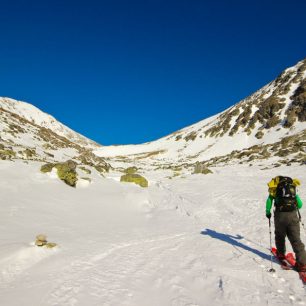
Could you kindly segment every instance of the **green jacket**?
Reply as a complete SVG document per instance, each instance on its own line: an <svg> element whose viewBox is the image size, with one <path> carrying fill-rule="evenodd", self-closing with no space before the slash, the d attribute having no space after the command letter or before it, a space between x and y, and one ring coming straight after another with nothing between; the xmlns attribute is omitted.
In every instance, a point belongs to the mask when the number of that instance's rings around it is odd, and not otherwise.
<svg viewBox="0 0 306 306"><path fill-rule="evenodd" d="M273 202L274 199L275 201L275 198L271 195L270 194L266 201L266 214L269 214L271 210ZM296 195L297 205L298 208L301 209L303 205L302 201L298 195Z"/></svg>

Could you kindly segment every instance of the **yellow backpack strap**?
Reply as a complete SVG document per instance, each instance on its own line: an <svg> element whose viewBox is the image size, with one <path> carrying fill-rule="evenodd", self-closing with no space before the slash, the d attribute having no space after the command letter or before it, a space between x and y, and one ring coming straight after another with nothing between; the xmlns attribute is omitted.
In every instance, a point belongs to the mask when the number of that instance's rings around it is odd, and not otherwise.
<svg viewBox="0 0 306 306"><path fill-rule="evenodd" d="M300 180L297 179L293 179L293 184L296 186L300 186L301 185Z"/></svg>
<svg viewBox="0 0 306 306"><path fill-rule="evenodd" d="M269 194L274 197L276 196L276 189L279 182L279 178L278 176L276 177L271 179L271 180L268 184L268 188L269 186L268 190Z"/></svg>
<svg viewBox="0 0 306 306"><path fill-rule="evenodd" d="M276 178L272 178L270 182L268 183L268 187L271 188L276 188L279 182L279 177L274 177Z"/></svg>

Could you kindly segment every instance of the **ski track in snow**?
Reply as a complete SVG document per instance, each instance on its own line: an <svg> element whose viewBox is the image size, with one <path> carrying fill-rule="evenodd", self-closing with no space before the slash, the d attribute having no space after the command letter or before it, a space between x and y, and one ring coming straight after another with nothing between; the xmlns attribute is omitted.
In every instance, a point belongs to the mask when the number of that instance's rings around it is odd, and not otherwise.
<svg viewBox="0 0 306 306"><path fill-rule="evenodd" d="M14 196L14 189L10 188L11 203L1 207L2 233L6 227L12 231L7 238L3 233L0 252L0 305L62 306L99 305L148 306L257 305L305 305L306 292L295 271L283 271L277 263L273 262L276 273L269 273L270 262L268 229L264 215L264 197L257 196L267 191L264 184L258 184L258 173L253 175L240 171L233 182L231 170L220 175L204 176L193 176L184 180L159 180L147 190L113 181L102 191L103 199L87 209L83 201L87 198L86 189L82 189L68 204L64 194L58 193L56 197L50 206L32 203L38 197L30 191L28 202L20 201L19 190ZM41 227L53 227L53 234L59 239L63 233L69 234L60 244L59 248L52 250L41 249L29 244L14 242L21 232L13 232L25 222L25 226L21 227L27 237L34 236ZM113 225L112 213L121 214L120 201L124 202L122 208L132 204L132 213L123 214L121 220ZM247 197L242 196L241 188L236 191L234 187L244 185ZM104 207L100 203L107 203L108 199L114 200L114 205ZM262 174L261 179L266 181L273 173ZM296 176L302 179L304 171L300 170ZM58 185L61 191L67 192L66 186ZM88 194L93 197L96 191L92 189ZM42 218L43 222L36 227L35 223ZM142 215L142 219L134 218L134 214ZM5 192L7 184L0 186ZM95 215L101 216L95 221ZM45 217L52 213L50 219Z"/></svg>
<svg viewBox="0 0 306 306"><path fill-rule="evenodd" d="M129 278L132 274L134 285L141 283L143 279L153 274L158 267L162 258L166 258L175 252L183 239L185 239L186 234L177 234L175 235L121 244L113 246L106 252L89 257L86 261L74 262L71 265L63 274L67 279L62 278L52 291L49 294L53 297L50 301L50 305L75 305L79 300L76 295L82 296L82 291L89 287L91 291L92 300L102 301L108 299L114 300L113 304L117 304L130 305L129 300L135 295L129 285Z"/></svg>
<svg viewBox="0 0 306 306"><path fill-rule="evenodd" d="M82 292L89 287L94 300L101 301L110 299L114 302L104 305L139 305L133 299L139 290L133 290L135 286L130 287L128 278L133 274L133 280L137 288L137 283L142 283L148 277L155 274L161 262L166 263L168 258L173 258L173 251L177 251L179 247L185 248L184 241L189 235L185 234L168 236L159 238L116 245L110 248L107 252L96 255L84 262L72 264L72 269L64 273L69 275L68 280L63 281L49 294L54 298L50 300L50 305L75 305L79 304L81 300ZM172 271L171 275L157 278L150 286L152 290L161 288L162 284L167 284L167 289L175 293L170 305L204 305L195 302L192 298L188 289L181 282L182 278L177 276L176 271ZM193 218L196 225L200 224L199 218L188 210L186 203L199 207L199 204L181 195L177 195L167 186L160 183L159 188L167 191L168 195L167 203L170 207L173 203L177 203L176 208L180 214ZM252 258L256 264L262 268L262 277L264 284L271 287L272 281L266 280L267 270L270 268L254 257L235 246L232 247L237 251L233 255L234 259L243 256ZM220 300L229 299L236 302L228 304L234 305L241 303L240 299L236 298L232 292L228 294L225 291L227 281L227 277L220 276L218 283L219 293ZM204 262L193 256L187 256L188 260L184 263L183 270L185 273L195 267L201 268L203 274L206 269L210 274L212 270L202 264ZM281 277L276 274L272 274L273 282L282 286L286 282L285 278ZM221 201L225 199L229 200L229 193L222 193L214 195L217 201ZM201 276L196 281L199 287L205 286L205 277ZM252 304L261 303L261 299L259 295L250 299ZM290 301L295 301L296 299L292 290L288 287ZM303 300L299 298L299 304L304 305ZM283 294L284 290L279 289L277 292ZM122 258L126 259L123 263L119 262ZM215 299L218 303L218 294ZM149 301L147 305L156 305L150 303ZM280 298L277 294L274 298ZM154 253L158 250L158 254Z"/></svg>

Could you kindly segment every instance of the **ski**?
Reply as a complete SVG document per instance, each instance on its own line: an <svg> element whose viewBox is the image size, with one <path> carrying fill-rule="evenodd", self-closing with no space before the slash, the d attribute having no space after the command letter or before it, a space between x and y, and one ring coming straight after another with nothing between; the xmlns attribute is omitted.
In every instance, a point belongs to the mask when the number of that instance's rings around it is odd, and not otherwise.
<svg viewBox="0 0 306 306"><path fill-rule="evenodd" d="M292 265L288 262L287 257L287 255L292 254L290 253L289 252L286 256L286 259L280 259L277 255L277 249L274 247L272 247L271 252L278 261L281 266L282 269L287 270L291 270L293 269Z"/></svg>
<svg viewBox="0 0 306 306"><path fill-rule="evenodd" d="M287 270L294 270L298 272L301 280L302 280L303 284L306 285L306 272L303 272L297 271L296 266L295 268L296 260L294 254L290 252L285 255L285 259L279 259L277 255L277 249L273 247L271 250L271 252L278 261L280 264L282 269Z"/></svg>
<svg viewBox="0 0 306 306"><path fill-rule="evenodd" d="M293 254L294 253L289 253L286 255L286 259L291 266L292 266L294 270L296 270L295 266L296 262L296 260ZM306 285L306 272L296 271L298 272L301 279L304 285Z"/></svg>

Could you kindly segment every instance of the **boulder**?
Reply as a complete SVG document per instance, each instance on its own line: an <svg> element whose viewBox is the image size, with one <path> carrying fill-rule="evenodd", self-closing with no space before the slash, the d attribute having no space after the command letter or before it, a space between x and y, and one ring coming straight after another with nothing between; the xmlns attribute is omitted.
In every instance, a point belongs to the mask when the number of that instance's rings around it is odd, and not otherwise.
<svg viewBox="0 0 306 306"><path fill-rule="evenodd" d="M130 167L124 170L125 173L130 174L135 174L138 170L138 168L134 166L132 167Z"/></svg>
<svg viewBox="0 0 306 306"><path fill-rule="evenodd" d="M53 248L57 246L57 244L55 243L50 242L46 244L45 247L48 248Z"/></svg>
<svg viewBox="0 0 306 306"><path fill-rule="evenodd" d="M47 244L46 242L41 242L43 241L36 240L35 243L35 245L41 247Z"/></svg>
<svg viewBox="0 0 306 306"><path fill-rule="evenodd" d="M56 165L52 163L48 163L43 165L42 165L40 169L40 170L42 173L46 173L51 172L53 168L53 167Z"/></svg>
<svg viewBox="0 0 306 306"><path fill-rule="evenodd" d="M56 168L58 177L62 180L68 185L74 187L76 186L77 179L77 173L76 171L77 163L71 160L65 161L67 162L52 164L54 163L49 163L42 165L40 171L43 173L51 172L53 168Z"/></svg>
<svg viewBox="0 0 306 306"><path fill-rule="evenodd" d="M43 234L40 234L36 236L36 240L43 241L41 242L46 242L47 240L47 236Z"/></svg>
<svg viewBox="0 0 306 306"><path fill-rule="evenodd" d="M148 181L142 176L138 174L126 174L122 176L121 175L120 181L123 182L131 182L137 184L142 187L148 187Z"/></svg>
<svg viewBox="0 0 306 306"><path fill-rule="evenodd" d="M77 164L76 162L72 160L69 160L67 161L63 164L67 165L67 167L71 170L76 170Z"/></svg>
<svg viewBox="0 0 306 306"><path fill-rule="evenodd" d="M57 174L59 178L65 182L66 184L72 187L75 187L78 179L77 176L76 167L77 165L75 161L69 160L69 161L62 163L58 163L54 166L57 170Z"/></svg>
<svg viewBox="0 0 306 306"><path fill-rule="evenodd" d="M36 236L36 238L35 245L41 247L47 244L47 239L46 235L42 234L40 234Z"/></svg>
<svg viewBox="0 0 306 306"><path fill-rule="evenodd" d="M56 243L48 242L47 240L47 236L43 234L40 234L36 236L36 238L35 245L40 247L53 248L57 246L57 244Z"/></svg>

